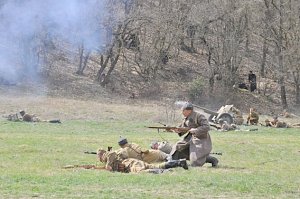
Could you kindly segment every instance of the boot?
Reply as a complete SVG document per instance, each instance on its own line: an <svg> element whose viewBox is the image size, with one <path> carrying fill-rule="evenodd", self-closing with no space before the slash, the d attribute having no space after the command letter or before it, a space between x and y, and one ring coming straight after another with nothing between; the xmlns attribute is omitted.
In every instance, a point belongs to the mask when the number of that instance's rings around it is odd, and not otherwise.
<svg viewBox="0 0 300 199"><path fill-rule="evenodd" d="M218 159L212 156L207 156L206 159L206 163L211 163L212 165L212 167L217 167L218 165Z"/></svg>
<svg viewBox="0 0 300 199"><path fill-rule="evenodd" d="M165 169L167 169L177 167L181 167L185 169L186 171L188 168L187 163L185 159L182 159L178 160L173 160L165 163Z"/></svg>

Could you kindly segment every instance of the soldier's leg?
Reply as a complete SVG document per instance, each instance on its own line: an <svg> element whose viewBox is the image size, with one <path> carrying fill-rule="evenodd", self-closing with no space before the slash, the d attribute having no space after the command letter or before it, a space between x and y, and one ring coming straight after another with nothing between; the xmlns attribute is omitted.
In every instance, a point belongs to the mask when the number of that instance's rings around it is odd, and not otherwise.
<svg viewBox="0 0 300 199"><path fill-rule="evenodd" d="M218 162L219 162L217 158L212 156L207 156L206 158L206 162L204 163L211 163L212 167L217 167L218 166Z"/></svg>
<svg viewBox="0 0 300 199"><path fill-rule="evenodd" d="M202 166L205 164L206 160L206 158L209 154L212 148L211 144L207 143L208 142L203 142L199 139L197 138L193 138L191 143L190 146L190 160L191 166L195 167L198 166Z"/></svg>
<svg viewBox="0 0 300 199"><path fill-rule="evenodd" d="M184 141L180 141L178 142L174 145L173 146L172 150L170 154L171 155L173 160L185 159L189 159L189 146L190 144Z"/></svg>
<svg viewBox="0 0 300 199"><path fill-rule="evenodd" d="M182 159L178 160L171 160L171 161L159 164L146 164L146 169L166 169L178 167L181 167L187 170L188 168L188 167L187 163L185 159Z"/></svg>
<svg viewBox="0 0 300 199"><path fill-rule="evenodd" d="M167 161L168 155L164 153L159 150L149 150L149 152L144 154L143 155L143 161L148 162L146 163L162 162Z"/></svg>

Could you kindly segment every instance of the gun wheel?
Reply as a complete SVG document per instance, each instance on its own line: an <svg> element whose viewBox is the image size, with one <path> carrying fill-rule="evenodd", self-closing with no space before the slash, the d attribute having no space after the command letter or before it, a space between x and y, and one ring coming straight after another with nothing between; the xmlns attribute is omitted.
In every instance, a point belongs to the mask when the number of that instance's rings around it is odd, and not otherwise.
<svg viewBox="0 0 300 199"><path fill-rule="evenodd" d="M232 124L233 122L233 118L230 114L226 113L221 114L218 118L219 119L217 120L222 119L228 123L228 124Z"/></svg>

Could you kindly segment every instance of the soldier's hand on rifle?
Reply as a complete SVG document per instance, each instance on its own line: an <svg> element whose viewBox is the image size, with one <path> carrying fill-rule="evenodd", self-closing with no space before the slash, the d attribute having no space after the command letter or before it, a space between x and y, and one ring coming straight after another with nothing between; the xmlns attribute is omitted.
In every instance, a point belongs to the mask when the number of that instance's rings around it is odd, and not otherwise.
<svg viewBox="0 0 300 199"><path fill-rule="evenodd" d="M197 129L195 128L191 128L189 131L190 133L194 135Z"/></svg>
<svg viewBox="0 0 300 199"><path fill-rule="evenodd" d="M173 132L177 133L181 133L181 132L178 128L174 128L176 129L173 129Z"/></svg>

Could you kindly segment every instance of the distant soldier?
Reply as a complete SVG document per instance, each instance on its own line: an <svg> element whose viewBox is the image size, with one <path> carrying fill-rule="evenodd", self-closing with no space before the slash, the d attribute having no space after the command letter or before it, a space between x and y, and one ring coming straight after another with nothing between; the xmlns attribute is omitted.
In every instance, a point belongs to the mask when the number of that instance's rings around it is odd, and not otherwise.
<svg viewBox="0 0 300 199"><path fill-rule="evenodd" d="M22 110L20 112L21 117L22 115L22 120L26 122L43 122L56 123L60 123L62 122L58 119L50 120L40 120L37 116L26 113L24 112L26 111Z"/></svg>
<svg viewBox="0 0 300 199"><path fill-rule="evenodd" d="M20 112L21 117L22 115L22 120L26 122L40 122L40 119L34 115L32 115L24 112L26 111L22 110Z"/></svg>
<svg viewBox="0 0 300 199"><path fill-rule="evenodd" d="M159 150L154 150L142 149L138 144L132 143L128 143L127 139L125 138L120 138L119 143L118 141L119 146L127 152L129 158L134 158L139 160L143 160L143 161L148 163L161 162L167 161L168 157L169 156L165 153Z"/></svg>
<svg viewBox="0 0 300 199"><path fill-rule="evenodd" d="M244 123L244 119L242 115L242 112L238 109L234 107L231 108L231 109L233 113L234 121L235 124L238 125L242 125Z"/></svg>
<svg viewBox="0 0 300 199"><path fill-rule="evenodd" d="M250 108L250 109L247 119L247 124L251 123L249 124L253 125L257 125L259 120L259 117L258 112L257 114L253 108Z"/></svg>
<svg viewBox="0 0 300 199"><path fill-rule="evenodd" d="M13 122L21 121L21 117L20 119L17 113L13 114L10 114L4 118L7 118L8 121L15 121Z"/></svg>
<svg viewBox="0 0 300 199"><path fill-rule="evenodd" d="M251 71L249 71L248 78L248 80L250 84L250 91L252 92L256 90L257 86L256 79L256 75Z"/></svg>
<svg viewBox="0 0 300 199"><path fill-rule="evenodd" d="M283 121L279 121L278 118L278 116L274 116L272 121L271 121L267 119L265 121L267 127L283 128L287 128L289 127L287 123Z"/></svg>
<svg viewBox="0 0 300 199"><path fill-rule="evenodd" d="M101 149L100 149L96 152L101 163L106 163L105 168L105 169L109 171L126 172L124 173L133 172L135 173L140 172L152 172L151 169L157 169L161 170L178 167L181 167L185 169L188 169L187 163L185 159L179 160L171 161L158 164L149 164L141 160L136 159L132 158L128 158L128 155L125 149L120 149L116 151L110 151L106 152L105 150Z"/></svg>
<svg viewBox="0 0 300 199"><path fill-rule="evenodd" d="M236 129L237 128L235 124L228 124L227 121L222 120L224 119L219 119L219 123L221 127L221 129L219 130L224 131L231 131Z"/></svg>

